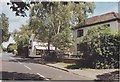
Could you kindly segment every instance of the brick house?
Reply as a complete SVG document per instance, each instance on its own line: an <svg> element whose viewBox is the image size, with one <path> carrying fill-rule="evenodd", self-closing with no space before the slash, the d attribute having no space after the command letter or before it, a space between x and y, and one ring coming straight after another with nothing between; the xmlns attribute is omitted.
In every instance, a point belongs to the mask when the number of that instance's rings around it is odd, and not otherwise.
<svg viewBox="0 0 120 82"><path fill-rule="evenodd" d="M76 25L73 29L73 33L75 42L74 50L74 54L79 54L78 45L79 47L79 42L81 39L80 38L85 35L86 35L87 31L91 28L93 28L97 26L100 26L105 25L109 26L112 31L115 32L119 30L120 30L120 14L119 13L111 12L109 13L108 13L101 15L95 16L87 19L85 24L80 24Z"/></svg>

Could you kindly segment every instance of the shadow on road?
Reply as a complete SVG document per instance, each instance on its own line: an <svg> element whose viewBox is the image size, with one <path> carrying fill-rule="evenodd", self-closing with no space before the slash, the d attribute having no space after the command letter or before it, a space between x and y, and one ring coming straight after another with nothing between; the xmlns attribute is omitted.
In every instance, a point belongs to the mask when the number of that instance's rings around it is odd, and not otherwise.
<svg viewBox="0 0 120 82"><path fill-rule="evenodd" d="M9 60L9 62L18 62L31 63L44 64L46 63L40 58L25 58L17 59L18 58Z"/></svg>
<svg viewBox="0 0 120 82"><path fill-rule="evenodd" d="M119 75L119 71L112 71L114 72L105 73L101 75L97 75L97 77L98 79L96 80L115 80L119 82L120 76Z"/></svg>
<svg viewBox="0 0 120 82"><path fill-rule="evenodd" d="M4 71L0 72L1 75L2 73L2 78L0 78L2 80L44 80L44 78L43 78L38 75L26 73L22 73L12 72L11 72Z"/></svg>

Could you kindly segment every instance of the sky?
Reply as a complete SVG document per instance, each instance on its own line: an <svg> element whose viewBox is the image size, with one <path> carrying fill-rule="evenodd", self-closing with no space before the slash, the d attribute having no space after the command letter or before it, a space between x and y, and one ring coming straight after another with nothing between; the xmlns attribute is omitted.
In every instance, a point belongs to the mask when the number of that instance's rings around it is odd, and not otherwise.
<svg viewBox="0 0 120 82"><path fill-rule="evenodd" d="M7 14L6 15L9 19L9 32L13 32L15 29L19 30L19 28L20 28L22 24L27 24L29 17L21 17L15 16L15 14L10 10L8 4L7 6L6 2L0 2L0 14L3 13ZM93 14L90 14L89 17L90 17L103 14L110 12L118 12L118 3L116 2L95 2L95 5L96 7Z"/></svg>

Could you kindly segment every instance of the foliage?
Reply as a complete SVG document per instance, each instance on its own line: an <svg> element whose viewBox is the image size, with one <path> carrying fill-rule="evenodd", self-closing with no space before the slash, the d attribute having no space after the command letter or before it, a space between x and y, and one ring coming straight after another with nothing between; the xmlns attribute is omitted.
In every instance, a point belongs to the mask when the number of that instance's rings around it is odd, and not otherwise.
<svg viewBox="0 0 120 82"><path fill-rule="evenodd" d="M119 49L120 39L119 41L120 35L120 33L118 32L113 34L110 30L110 28L106 26L101 26L94 28L90 29L86 35L85 35L80 43L80 51L82 55L82 60L80 60L79 65L80 63L82 67L83 64L83 67L87 67L100 68L118 68L119 64L119 53L120 55Z"/></svg>
<svg viewBox="0 0 120 82"><path fill-rule="evenodd" d="M34 29L34 32L40 41L41 40L43 42L47 42L48 44L48 52L49 50L50 44L54 45L55 47L60 49L62 50L69 49L71 48L73 44L72 31L70 30L74 23L83 23L85 18L87 14L87 13L91 13L94 9L94 5L90 3L78 2L79 3L71 2L66 2L66 4L63 2L42 2L37 5L33 6L31 10L31 14L30 23L29 23L32 29ZM91 9L91 11L88 10ZM88 4L90 5L85 5Z"/></svg>
<svg viewBox="0 0 120 82"><path fill-rule="evenodd" d="M2 36L3 36L2 40L5 41L7 41L9 36L8 32L8 28L9 24L8 23L8 19L4 13L2 13L0 17L0 23L2 23L1 26L3 31L2 32Z"/></svg>
<svg viewBox="0 0 120 82"><path fill-rule="evenodd" d="M7 51L10 52L14 53L14 50L18 49L17 48L16 44L9 44L7 48Z"/></svg>
<svg viewBox="0 0 120 82"><path fill-rule="evenodd" d="M24 47L28 45L29 43L29 39L31 35L32 32L28 25L22 25L22 28L21 26L20 31L14 30L14 38L18 46L19 45L20 45Z"/></svg>
<svg viewBox="0 0 120 82"><path fill-rule="evenodd" d="M27 16L26 11L28 11L29 10L31 5L39 2L37 1L29 1L28 3L28 0L25 1L21 0L16 0L18 1L14 0L9 0L11 1L6 4L9 5L10 5L10 9L14 12L15 12L16 17L17 16L22 16L23 17Z"/></svg>
<svg viewBox="0 0 120 82"><path fill-rule="evenodd" d="M59 51L51 51L49 55L45 56L44 57L45 60L51 62L58 62L62 61L63 57L64 57L64 53Z"/></svg>
<svg viewBox="0 0 120 82"><path fill-rule="evenodd" d="M17 44L17 49L18 47L17 52L18 50L18 55L25 55L23 56L28 55L28 48L30 36L32 34L32 30L30 29L28 25L22 25L22 28L21 26L20 31L15 30L14 33L14 38Z"/></svg>
<svg viewBox="0 0 120 82"><path fill-rule="evenodd" d="M28 0L30 1L26 0L24 1L20 0L14 1L16 0L10 0L10 2L7 2L7 5L10 5L10 9L14 12L15 12L16 17L17 16L22 16L23 17L27 16L26 13L26 11L30 10L33 5L41 3L42 5L43 3L44 8L47 8L49 6L55 6L54 3L56 2L44 1L33 0L35 1L31 0ZM95 7L94 8L93 3L90 3L86 2L88 3L84 2L78 2L80 1L75 2L77 1L73 1L71 2L75 4L73 8L73 10L74 10L78 12L81 10L79 9L83 9L90 13L94 11L93 10ZM64 2L60 2L64 5L68 5L70 3L68 2L62 1ZM82 17L82 15L78 14L76 14L80 16L78 17ZM84 16L87 16L85 15L87 14L83 13ZM78 6L78 5L82 5L83 6ZM80 4L81 3L83 4Z"/></svg>

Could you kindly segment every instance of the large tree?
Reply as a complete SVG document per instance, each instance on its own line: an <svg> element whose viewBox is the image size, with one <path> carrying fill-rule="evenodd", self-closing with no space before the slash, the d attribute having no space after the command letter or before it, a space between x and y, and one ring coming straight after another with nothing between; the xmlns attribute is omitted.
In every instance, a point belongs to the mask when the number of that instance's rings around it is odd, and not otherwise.
<svg viewBox="0 0 120 82"><path fill-rule="evenodd" d="M85 19L87 18L87 13L93 13L94 8L94 3L84 2L46 2L42 1L42 2L35 0L37 1L31 1L31 0L28 2L24 2L21 0L17 0L17 2L13 1L15 0L10 0L9 6L11 2L11 7L9 8L16 12L16 16L26 16L26 15L25 11L31 9L30 22L30 26L31 26L33 30L34 28L34 32L40 41L48 42L48 52L50 49L50 44L52 44L56 47L60 49L67 49L71 46L73 41L72 40L72 36L70 28L74 25L75 25L79 23L85 23ZM31 4L35 4L32 8L31 8ZM37 6L36 4L34 3L37 3Z"/></svg>
<svg viewBox="0 0 120 82"><path fill-rule="evenodd" d="M86 16L87 18L87 13L92 13L94 9L94 3L77 2L42 2L32 7L31 12L30 25L34 31L34 32L36 35L41 41L48 42L48 52L50 49L50 44L52 44L57 48L62 49L60 50L69 49L71 46L73 41L72 38L71 30L70 30L72 26L79 23L84 23L85 21Z"/></svg>
<svg viewBox="0 0 120 82"><path fill-rule="evenodd" d="M31 5L39 2L38 0L33 0L35 1L31 0L23 0L25 1L21 0L9 0L11 1L6 4L9 5L10 5L10 9L14 12L15 12L16 17L17 16L22 16L23 17L27 16L26 11L28 11L29 10Z"/></svg>
<svg viewBox="0 0 120 82"><path fill-rule="evenodd" d="M2 28L2 38L3 36L2 41L7 41L9 36L8 29L9 24L8 21L8 17L6 17L6 16L3 12L0 16L0 25Z"/></svg>
<svg viewBox="0 0 120 82"><path fill-rule="evenodd" d="M30 38L32 32L28 25L22 25L20 29L20 31L14 30L13 35L14 33L14 38L17 44L17 45L21 45L22 47L22 44L24 48L24 46L28 46L29 42L29 38Z"/></svg>
<svg viewBox="0 0 120 82"><path fill-rule="evenodd" d="M20 29L20 31L14 30L14 34L13 32L14 36L14 38L17 44L17 47L18 55L27 56L28 55L28 51L26 50L28 50L29 40L32 33L32 32L28 25L22 25Z"/></svg>

